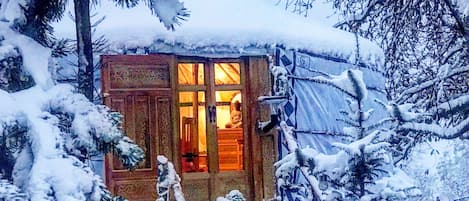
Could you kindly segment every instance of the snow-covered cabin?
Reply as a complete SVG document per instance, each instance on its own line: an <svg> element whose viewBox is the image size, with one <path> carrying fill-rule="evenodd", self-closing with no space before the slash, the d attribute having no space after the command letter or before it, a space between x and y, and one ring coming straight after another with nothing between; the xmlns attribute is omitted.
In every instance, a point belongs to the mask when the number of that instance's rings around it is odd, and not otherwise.
<svg viewBox="0 0 469 201"><path fill-rule="evenodd" d="M366 40L360 38L357 46L355 35L316 23L311 19L293 14L269 0L250 1L246 0L231 1L225 0L195 0L184 2L191 15L175 32L165 30L144 5L127 10L104 4L96 11L107 18L96 27L95 37L104 34L111 44L109 50L100 56L103 103L124 114L124 130L146 151L146 158L136 170L128 172L110 155L105 160L104 176L110 190L131 200L155 200L156 162L157 155L165 155L171 160L182 179L182 188L187 200L196 201L214 200L234 189L239 189L248 200L267 200L277 195L293 201L300 192L275 185L273 163L287 151L283 140L276 130L259 129L260 122L268 122L271 118L272 110L270 105L260 103L258 97L275 95L275 79L269 70L270 66L279 66L287 71L288 88L279 101L263 101L281 105L282 110L274 112L279 120L284 120L296 129L295 136L302 147L313 147L323 152L331 152L329 142L334 140L333 134L341 134L343 125L336 120L340 110L346 107L345 97L338 90L322 85L294 78L330 74L337 75L349 68L361 68L364 72L365 82L372 91L369 100L385 97L379 91L384 88L384 78L380 70L383 54L379 47ZM74 38L74 24L66 19L55 26L56 34ZM292 179L301 183L301 175L295 175ZM357 54L356 47L359 47L359 58L355 58Z"/></svg>

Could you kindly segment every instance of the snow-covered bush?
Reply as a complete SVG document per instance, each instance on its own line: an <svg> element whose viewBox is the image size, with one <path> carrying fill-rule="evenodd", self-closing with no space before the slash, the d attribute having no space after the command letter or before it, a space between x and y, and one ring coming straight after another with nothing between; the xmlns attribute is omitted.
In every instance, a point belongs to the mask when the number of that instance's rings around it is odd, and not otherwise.
<svg viewBox="0 0 469 201"><path fill-rule="evenodd" d="M243 195L239 190L232 190L224 197L219 197L215 200L218 201L246 201L246 200Z"/></svg>
<svg viewBox="0 0 469 201"><path fill-rule="evenodd" d="M172 163L168 161L169 160L165 157L161 155L157 156L158 163L158 173L156 189L159 197L156 201L169 201L170 197L170 189L173 188L176 201L185 201L184 194L183 195L181 184L180 185L181 180L179 176L176 172Z"/></svg>
<svg viewBox="0 0 469 201"><path fill-rule="evenodd" d="M24 21L23 10L27 2L19 1L2 1L0 12L0 142L0 174L4 174L4 180L0 180L0 198L7 200L12 199L12 194L19 195L20 191L22 199L38 201L46 200L50 201L107 200L125 200L120 197L115 197L108 191L100 177L93 172L84 160L93 154L100 153L112 152L119 157L124 167L129 168L135 167L144 157L143 151L124 134L120 127L122 117L118 114L110 111L107 107L93 104L71 86L62 84L55 84L49 71L49 60L51 51L30 38L20 34L16 27Z"/></svg>

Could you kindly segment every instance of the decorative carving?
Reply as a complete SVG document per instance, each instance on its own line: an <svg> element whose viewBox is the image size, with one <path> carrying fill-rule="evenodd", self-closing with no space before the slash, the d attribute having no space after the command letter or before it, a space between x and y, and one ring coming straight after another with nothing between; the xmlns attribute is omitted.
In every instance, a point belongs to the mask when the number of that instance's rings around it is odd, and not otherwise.
<svg viewBox="0 0 469 201"><path fill-rule="evenodd" d="M143 150L145 154L145 159L139 164L138 168L151 168L152 164L151 163L151 145L149 129L149 96L135 96L135 117L134 121L135 129L135 141Z"/></svg>
<svg viewBox="0 0 469 201"><path fill-rule="evenodd" d="M114 64L110 70L110 85L111 89L123 89L127 88L129 89L140 88L170 88L169 69L169 65L134 65Z"/></svg>
<svg viewBox="0 0 469 201"><path fill-rule="evenodd" d="M160 154L164 155L170 158L172 153L171 138L171 124L170 120L171 116L170 111L170 107L169 100L167 99L159 99L157 100L158 106L157 104L158 114L158 134L160 138Z"/></svg>
<svg viewBox="0 0 469 201"><path fill-rule="evenodd" d="M135 201L152 200L156 200L155 185L156 187L156 179L151 179L153 180L134 180L120 181L116 181L114 190L115 194L122 196L130 200ZM148 197L148 195L150 195L153 197Z"/></svg>

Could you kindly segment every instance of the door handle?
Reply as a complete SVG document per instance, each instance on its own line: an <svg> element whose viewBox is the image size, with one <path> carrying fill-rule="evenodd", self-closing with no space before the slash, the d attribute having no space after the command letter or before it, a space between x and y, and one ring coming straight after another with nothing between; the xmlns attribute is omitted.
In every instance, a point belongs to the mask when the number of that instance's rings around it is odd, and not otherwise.
<svg viewBox="0 0 469 201"><path fill-rule="evenodd" d="M215 122L216 124L216 106L212 106L214 105L208 107L209 112L208 110L209 116L209 122L214 124Z"/></svg>
<svg viewBox="0 0 469 201"><path fill-rule="evenodd" d="M213 118L213 123L216 124L217 119L217 115L216 106L212 106Z"/></svg>

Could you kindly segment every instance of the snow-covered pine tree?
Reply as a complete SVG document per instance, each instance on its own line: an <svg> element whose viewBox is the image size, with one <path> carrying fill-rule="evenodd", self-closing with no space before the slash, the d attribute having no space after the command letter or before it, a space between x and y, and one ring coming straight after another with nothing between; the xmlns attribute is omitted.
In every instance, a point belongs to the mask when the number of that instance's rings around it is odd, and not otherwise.
<svg viewBox="0 0 469 201"><path fill-rule="evenodd" d="M26 20L24 11L28 6L28 1L5 0L0 3L0 117L0 170L3 178L9 181L2 180L0 186L0 195L6 200L16 197L21 197L27 200L42 201L72 201L125 200L120 197L114 197L107 189L99 176L95 174L83 160L92 154L111 152L119 157L124 167L129 168L135 167L144 157L143 151L125 135L120 128L121 116L111 111L105 106L93 104L75 90L72 86L54 83L49 72L49 59L52 51L30 38L20 33L21 26Z"/></svg>
<svg viewBox="0 0 469 201"><path fill-rule="evenodd" d="M292 77L296 79L308 80L316 83L325 84L344 92L348 98L349 110L340 112L346 117L337 120L349 125L343 129L346 136L341 143L332 144L339 150L336 154L328 155L318 152L311 148L299 148L293 137L294 129L282 121L280 125L290 150L292 152L276 163L276 175L279 180L280 184L288 183L288 178L294 170L300 169L305 176L311 188L310 193L314 193L315 199L324 200L377 200L381 199L396 200L405 198L413 187L407 183L399 183L399 180L407 181L411 180L400 170L394 167L391 154L387 149L391 146L388 142L391 131L381 127L393 118L386 118L376 122L369 122L373 109L365 110L364 103L368 93L360 70L347 70L338 76L330 75L326 77L321 76L309 78Z"/></svg>

